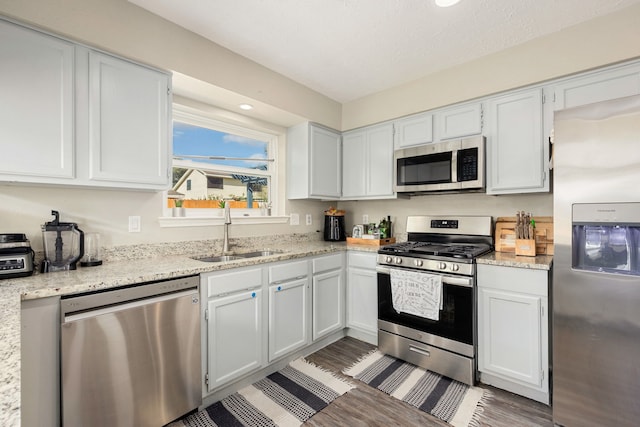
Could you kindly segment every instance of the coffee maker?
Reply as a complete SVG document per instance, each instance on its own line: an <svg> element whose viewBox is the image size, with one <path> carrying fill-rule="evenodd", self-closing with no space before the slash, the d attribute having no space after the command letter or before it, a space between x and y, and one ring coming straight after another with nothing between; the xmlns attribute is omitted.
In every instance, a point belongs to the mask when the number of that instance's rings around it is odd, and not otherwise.
<svg viewBox="0 0 640 427"><path fill-rule="evenodd" d="M69 270L75 270L77 262L81 259L84 253L84 235L83 231L79 229L76 223L64 222L59 222L59 211L52 210L51 214L55 217L53 221L45 223L42 227L45 259L42 261L40 270L42 273Z"/></svg>

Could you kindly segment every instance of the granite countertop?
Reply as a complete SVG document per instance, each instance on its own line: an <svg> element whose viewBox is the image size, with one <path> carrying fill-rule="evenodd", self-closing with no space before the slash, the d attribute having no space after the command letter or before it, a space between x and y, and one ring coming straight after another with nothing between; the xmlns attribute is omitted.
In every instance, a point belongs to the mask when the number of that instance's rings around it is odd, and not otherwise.
<svg viewBox="0 0 640 427"><path fill-rule="evenodd" d="M501 266L530 269L551 270L553 262L553 255L539 255L534 257L524 256L517 256L513 253L501 252L493 252L477 258L477 264L481 264Z"/></svg>
<svg viewBox="0 0 640 427"><path fill-rule="evenodd" d="M341 242L308 241L292 238L284 244L273 243L268 246L269 250L282 252L270 256L242 259L221 263L208 263L193 259L194 252L201 256L218 254L211 244L200 244L199 248L208 247L209 253L193 247L198 247L198 242L182 242L191 250L178 255L171 254L172 250L154 248L152 252L140 245L133 246L123 255L122 250L100 266L69 271L42 274L16 279L7 279L0 281L0 426L20 426L20 319L21 301L49 297L53 297L152 281L161 280L247 266L331 253L339 251L356 251L377 252L377 247L354 245L347 245ZM250 252L259 248L264 248L264 241L245 242L236 252Z"/></svg>

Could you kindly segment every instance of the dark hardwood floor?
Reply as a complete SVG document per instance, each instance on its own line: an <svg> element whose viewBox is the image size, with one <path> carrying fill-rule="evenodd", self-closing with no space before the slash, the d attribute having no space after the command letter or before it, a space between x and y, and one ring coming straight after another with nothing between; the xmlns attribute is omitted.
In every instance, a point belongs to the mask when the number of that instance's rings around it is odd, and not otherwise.
<svg viewBox="0 0 640 427"><path fill-rule="evenodd" d="M328 427L359 426L451 426L440 420L361 382L345 376L341 372L376 347L352 338L346 337L330 345L307 357L309 361L321 367L332 371L357 384L357 387L334 401L326 408L307 421L304 426ZM526 426L553 426L550 407L496 388L481 384L478 386L488 390L491 396L484 407L479 419L479 426L503 427Z"/></svg>

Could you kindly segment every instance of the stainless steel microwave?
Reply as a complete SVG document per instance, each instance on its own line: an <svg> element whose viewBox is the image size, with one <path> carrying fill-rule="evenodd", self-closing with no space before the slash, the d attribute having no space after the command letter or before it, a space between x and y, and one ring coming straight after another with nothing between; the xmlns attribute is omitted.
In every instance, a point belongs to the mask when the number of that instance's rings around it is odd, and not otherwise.
<svg viewBox="0 0 640 427"><path fill-rule="evenodd" d="M483 136L476 136L461 139L451 140L398 150L394 151L394 174L395 180L394 191L401 193L417 193L435 191L460 191L464 190L483 191L485 187L485 140Z"/></svg>

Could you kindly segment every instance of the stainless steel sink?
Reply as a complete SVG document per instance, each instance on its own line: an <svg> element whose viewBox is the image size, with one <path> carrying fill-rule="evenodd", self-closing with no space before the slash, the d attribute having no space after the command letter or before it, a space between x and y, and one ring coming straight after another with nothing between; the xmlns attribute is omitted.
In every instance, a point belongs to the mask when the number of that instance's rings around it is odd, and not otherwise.
<svg viewBox="0 0 640 427"><path fill-rule="evenodd" d="M270 256L283 253L282 251L270 250L265 250L261 251L258 251L246 253L236 254L239 256L243 258L250 258L259 257Z"/></svg>
<svg viewBox="0 0 640 427"><path fill-rule="evenodd" d="M196 260L206 262L213 262L211 263L220 262L225 262L242 259L246 257L234 255L220 255L222 256L217 256L205 257L193 258Z"/></svg>
<svg viewBox="0 0 640 427"><path fill-rule="evenodd" d="M264 257L278 254L283 253L282 251L272 250L264 250L258 251L245 253L241 253L230 255L213 256L201 257L194 257L193 259L204 262L209 262L214 263L221 262L225 262L243 259L249 258Z"/></svg>

